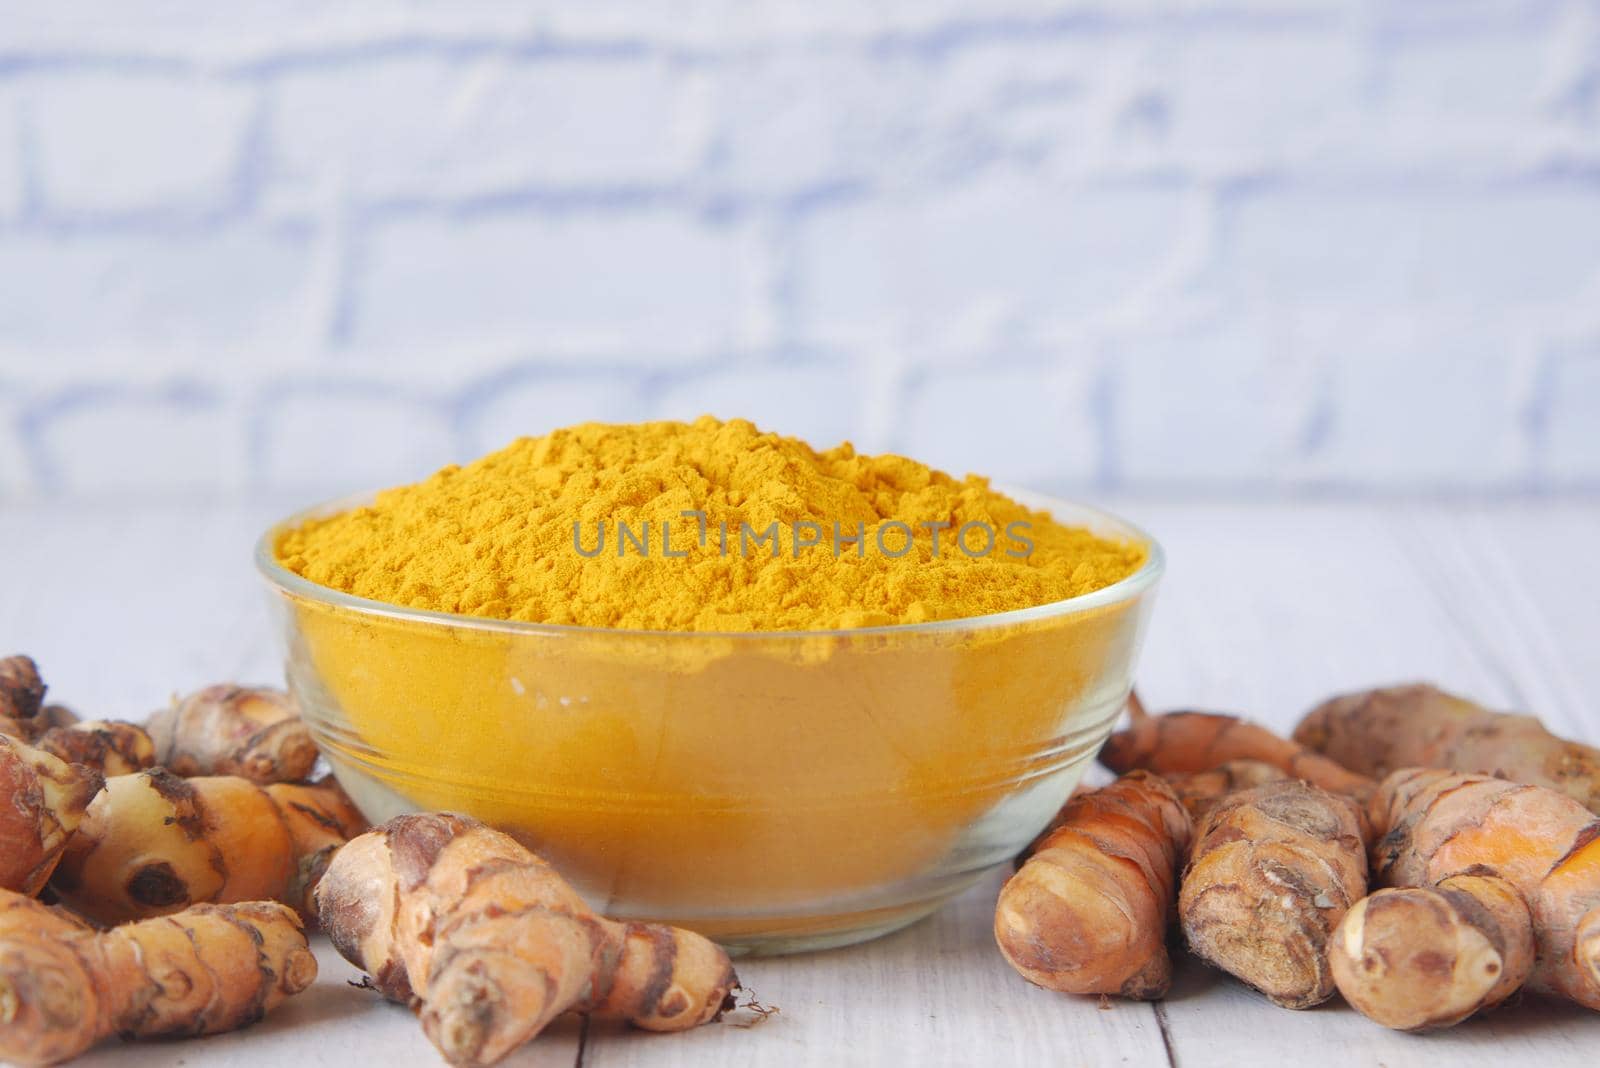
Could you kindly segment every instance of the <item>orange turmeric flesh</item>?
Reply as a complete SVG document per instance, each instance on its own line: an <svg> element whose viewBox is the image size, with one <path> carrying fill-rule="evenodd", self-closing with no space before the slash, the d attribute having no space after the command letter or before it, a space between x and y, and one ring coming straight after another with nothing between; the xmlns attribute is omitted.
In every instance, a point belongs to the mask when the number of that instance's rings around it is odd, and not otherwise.
<svg viewBox="0 0 1600 1068"><path fill-rule="evenodd" d="M1105 589L1145 568L1151 549L1137 537L1102 536L1016 503L975 478L957 480L900 457L865 457L844 446L823 453L740 422L578 428L531 440L419 484L380 494L373 504L283 530L271 544L277 565L315 585L272 572L284 591L292 687L342 782L374 821L417 810L457 810L509 831L549 860L607 915L666 921L734 941L751 936L810 938L826 929L892 927L1014 854L1058 809L1125 700L1147 602L1148 581ZM720 552L720 529L780 528L782 552ZM951 531L976 522L998 535L992 555L969 555L952 544ZM649 554L616 555L616 522L651 528ZM902 555L879 552L878 531L897 523L916 532ZM795 552L790 535L807 521L825 528L822 544ZM833 520L865 533L836 556L829 544ZM574 523L587 550L605 524L606 552L590 559L574 551ZM1007 557L1007 528L1032 540L1031 554ZM662 525L670 520L673 553L662 556ZM1036 611L965 623L970 617L1032 608ZM927 523L944 523L937 555ZM370 601L448 614L397 612ZM901 549L897 525L884 542Z"/></svg>

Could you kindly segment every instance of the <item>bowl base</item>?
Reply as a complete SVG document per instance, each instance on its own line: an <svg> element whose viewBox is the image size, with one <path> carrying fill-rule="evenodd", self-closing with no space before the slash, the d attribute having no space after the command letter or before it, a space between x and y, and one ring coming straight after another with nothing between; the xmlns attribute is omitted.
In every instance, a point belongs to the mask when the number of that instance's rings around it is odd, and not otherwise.
<svg viewBox="0 0 1600 1068"><path fill-rule="evenodd" d="M722 917L707 921L677 917L664 921L694 930L717 942L731 957L766 957L823 951L869 941L896 932L929 916L954 897L974 885L988 869L983 869L952 880L945 880L935 894L890 906L835 914L777 918L771 916L735 918Z"/></svg>
<svg viewBox="0 0 1600 1068"><path fill-rule="evenodd" d="M814 952L838 948L873 940L906 928L932 914L943 904L943 900L893 911L891 915L870 923L818 930L814 933L791 935L756 935L717 942L734 958L778 956Z"/></svg>

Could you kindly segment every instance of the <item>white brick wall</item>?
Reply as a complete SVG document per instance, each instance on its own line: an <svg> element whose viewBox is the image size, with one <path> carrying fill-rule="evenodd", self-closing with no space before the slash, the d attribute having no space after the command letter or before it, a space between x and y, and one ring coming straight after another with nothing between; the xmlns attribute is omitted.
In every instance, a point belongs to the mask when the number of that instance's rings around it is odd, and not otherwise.
<svg viewBox="0 0 1600 1068"><path fill-rule="evenodd" d="M689 358L736 344L760 294L749 292L756 275L747 228L737 219L708 219L688 213L618 205L540 213L518 205L465 213L432 213L373 223L362 246L363 268L352 287L351 343L362 348L426 345L445 361L452 345L553 349L572 358L612 353L646 364L662 356Z"/></svg>
<svg viewBox="0 0 1600 1068"><path fill-rule="evenodd" d="M22 133L20 105L16 94L0 87L0 225L12 222L23 209Z"/></svg>
<svg viewBox="0 0 1600 1068"><path fill-rule="evenodd" d="M1557 351L1544 367L1540 401L1533 409L1540 424L1539 446L1543 451L1540 467L1549 485L1559 488L1593 486L1596 472L1600 467L1600 399L1600 342L1591 340L1582 347L1567 351Z"/></svg>
<svg viewBox="0 0 1600 1068"><path fill-rule="evenodd" d="M687 179L705 153L708 128L705 122L704 79L661 60L624 57L554 57L531 63L507 56L465 63L435 56L410 56L359 63L319 64L286 72L275 85L268 149L273 180L315 184L334 171L366 197L431 197L517 191L531 187L594 189L640 189Z"/></svg>
<svg viewBox="0 0 1600 1068"><path fill-rule="evenodd" d="M102 72L90 69L40 75L24 81L31 168L43 214L67 218L109 216L145 211L204 216L219 214L241 194L239 174L258 92L241 84L218 85L204 79L128 72Z"/></svg>
<svg viewBox="0 0 1600 1068"><path fill-rule="evenodd" d="M263 407L264 415L253 427L255 457L266 485L297 488L340 487L349 492L375 488L395 478L410 480L424 477L456 451L447 409L430 398L360 380L350 381L316 381L278 389Z"/></svg>
<svg viewBox="0 0 1600 1068"><path fill-rule="evenodd" d="M225 400L205 386L131 387L121 384L67 390L44 410L24 419L23 425L36 450L41 482L59 492L86 496L152 493L205 494L222 491L238 479L245 440L237 431L239 420Z"/></svg>
<svg viewBox="0 0 1600 1068"><path fill-rule="evenodd" d="M1591 0L1363 3L1334 0L625 0L421 5L395 0L233 3L82 0L44 5L0 2L0 496L340 494L407 477L568 421L741 414L829 445L841 437L1044 488L1173 492L1600 492L1600 5Z"/></svg>

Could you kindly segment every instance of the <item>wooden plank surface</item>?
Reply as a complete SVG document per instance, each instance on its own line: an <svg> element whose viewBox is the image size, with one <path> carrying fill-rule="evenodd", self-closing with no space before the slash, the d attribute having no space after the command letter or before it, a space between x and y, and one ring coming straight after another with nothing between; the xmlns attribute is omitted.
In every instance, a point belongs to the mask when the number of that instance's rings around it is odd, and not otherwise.
<svg viewBox="0 0 1600 1068"><path fill-rule="evenodd" d="M997 873L923 923L871 943L817 954L739 962L742 979L762 1001L781 1010L756 1022L748 1011L736 1014L732 1027L705 1028L679 1036L648 1035L623 1029L591 1026L583 1064L605 1066L638 1064L672 1066L954 1064L1159 1064L1165 1060L1164 1042L1153 1009L1145 1004L1076 1001L1063 1010L1063 998L1021 982L1000 957L992 941L993 903L1004 873Z"/></svg>
<svg viewBox="0 0 1600 1068"><path fill-rule="evenodd" d="M1424 677L1493 703L1525 706L1577 736L1600 738L1600 570L1584 563L1600 539L1600 505L1519 503L1471 507L1173 504L1129 500L1112 505L1160 536L1171 558L1142 663L1141 688L1150 704L1237 710L1282 727L1331 692ZM1196 965L1184 967L1173 997L1159 1007L1056 996L1025 985L997 958L988 933L998 874L926 922L869 945L802 957L741 962L741 973L762 1000L782 1010L758 1023L750 1012L687 1036L653 1036L567 1021L511 1060L517 1065L1016 1063L1230 1065L1497 1064L1536 1061L1549 1068L1590 1064L1600 1046L1600 1015L1531 1001L1438 1036L1391 1035L1338 1004L1301 1014L1278 1010L1236 983ZM266 502L246 507L9 507L0 513L0 649L32 651L55 684L54 695L92 715L138 718L174 691L225 678L274 679L277 655L249 558L256 533L294 502ZM439 1063L409 1015L345 984L356 974L322 943L319 988L248 1032L176 1045L109 1046L84 1064L230 1064Z"/></svg>

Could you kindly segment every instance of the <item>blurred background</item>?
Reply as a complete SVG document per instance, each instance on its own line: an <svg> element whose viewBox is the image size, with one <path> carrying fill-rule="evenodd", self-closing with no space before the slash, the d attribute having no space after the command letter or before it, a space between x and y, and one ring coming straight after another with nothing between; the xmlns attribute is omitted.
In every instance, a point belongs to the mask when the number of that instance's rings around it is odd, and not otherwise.
<svg viewBox="0 0 1600 1068"><path fill-rule="evenodd" d="M478 2L0 2L0 500L193 499L332 495L394 482L576 420L739 415L826 446L842 439L1057 492L1225 496L1543 494L1600 491L1600 4L1579 2L1235 0L917 0Z"/></svg>

